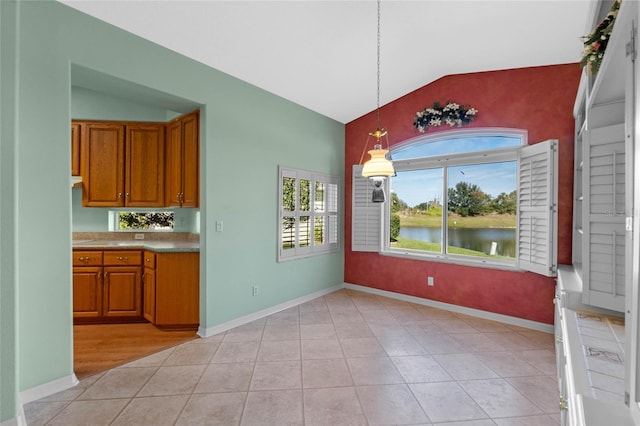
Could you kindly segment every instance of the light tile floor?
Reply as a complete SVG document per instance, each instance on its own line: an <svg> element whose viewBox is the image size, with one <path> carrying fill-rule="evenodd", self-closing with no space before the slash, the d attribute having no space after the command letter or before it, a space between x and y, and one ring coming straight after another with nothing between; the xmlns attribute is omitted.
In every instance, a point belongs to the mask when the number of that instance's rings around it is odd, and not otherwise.
<svg viewBox="0 0 640 426"><path fill-rule="evenodd" d="M25 413L29 425L258 425L406 425L544 426L560 424L553 335L396 300L348 290L342 290L209 338L192 341L83 380L74 388L28 404Z"/></svg>

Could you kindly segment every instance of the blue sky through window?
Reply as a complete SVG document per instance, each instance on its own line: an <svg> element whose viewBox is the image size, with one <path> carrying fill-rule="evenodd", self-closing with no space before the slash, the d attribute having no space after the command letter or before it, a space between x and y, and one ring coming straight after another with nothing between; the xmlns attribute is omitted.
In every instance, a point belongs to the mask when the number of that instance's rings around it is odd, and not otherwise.
<svg viewBox="0 0 640 426"><path fill-rule="evenodd" d="M521 137L505 136L461 137L414 144L410 146L393 152L392 156L393 160L398 160L437 156L447 154L481 151L520 146L522 142ZM517 165L515 161L506 162L449 167L448 186L453 188L459 182L463 181L478 185L482 191L494 197L503 192L509 193L516 189L516 179ZM397 193L400 199L407 203L409 207L413 207L421 203L436 200L442 202L442 168L399 172L397 176L391 179L391 191Z"/></svg>

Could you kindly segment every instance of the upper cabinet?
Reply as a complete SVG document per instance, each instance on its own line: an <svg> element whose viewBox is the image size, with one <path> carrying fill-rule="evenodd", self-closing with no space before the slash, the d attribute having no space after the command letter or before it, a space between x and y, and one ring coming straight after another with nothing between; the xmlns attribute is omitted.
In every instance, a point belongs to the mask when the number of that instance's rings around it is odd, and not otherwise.
<svg viewBox="0 0 640 426"><path fill-rule="evenodd" d="M164 189L165 175L164 171L165 159L164 125L155 124L136 124L128 123L126 127L125 150L125 205L133 207L164 207Z"/></svg>
<svg viewBox="0 0 640 426"><path fill-rule="evenodd" d="M170 123L160 123L72 121L72 175L82 175L83 207L166 207L170 206L199 207L199 111L175 119Z"/></svg>
<svg viewBox="0 0 640 426"><path fill-rule="evenodd" d="M124 137L125 129L123 123L97 122L86 122L81 124L81 138L83 142L81 148L82 158L81 167L83 179L83 206L98 207L125 206L124 171Z"/></svg>
<svg viewBox="0 0 640 426"><path fill-rule="evenodd" d="M152 124L101 122L83 122L81 126L83 178L83 206L92 207L164 207L164 124Z"/></svg>
<svg viewBox="0 0 640 426"><path fill-rule="evenodd" d="M191 113L176 119L167 125L167 177L166 194L167 206L199 207L199 110Z"/></svg>

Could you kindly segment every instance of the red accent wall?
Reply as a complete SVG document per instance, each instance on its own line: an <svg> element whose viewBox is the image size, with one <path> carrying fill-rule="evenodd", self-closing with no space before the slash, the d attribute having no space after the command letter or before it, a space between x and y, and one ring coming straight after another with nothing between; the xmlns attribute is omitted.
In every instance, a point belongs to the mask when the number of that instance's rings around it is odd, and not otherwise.
<svg viewBox="0 0 640 426"><path fill-rule="evenodd" d="M549 139L559 139L558 262L564 264L571 264L574 123L573 108L581 72L579 64L567 64L445 76L380 108L381 125L389 131L390 145L394 145L421 135L412 125L415 113L437 101L441 103L451 101L472 106L479 111L477 119L465 128L501 127L527 130L529 145ZM528 272L519 272L382 256L376 253L351 252L351 201L352 165L359 164L367 134L376 128L375 111L346 124L345 133L345 282L545 323L552 324L555 279ZM450 127L442 126L434 129L429 129L427 133L446 132ZM427 276L434 276L435 286L426 286Z"/></svg>

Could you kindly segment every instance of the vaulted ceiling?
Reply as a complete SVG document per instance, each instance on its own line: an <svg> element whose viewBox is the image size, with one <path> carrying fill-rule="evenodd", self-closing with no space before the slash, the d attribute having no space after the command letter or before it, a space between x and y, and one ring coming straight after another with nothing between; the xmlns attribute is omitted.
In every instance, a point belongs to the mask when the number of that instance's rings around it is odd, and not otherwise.
<svg viewBox="0 0 640 426"><path fill-rule="evenodd" d="M346 123L376 108L376 46L377 6L374 0L346 1L317 0L266 1L88 0L58 0L67 5L341 122ZM383 0L381 4L381 105L391 101L445 75L523 67L579 62L582 49L581 36L589 32L586 24L593 0L435 0L413 1Z"/></svg>

